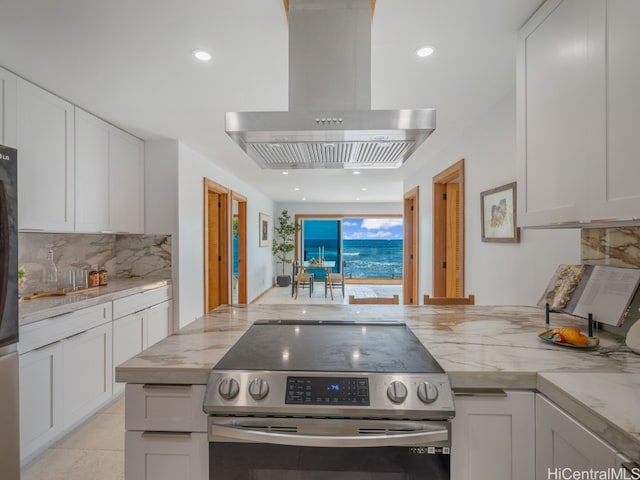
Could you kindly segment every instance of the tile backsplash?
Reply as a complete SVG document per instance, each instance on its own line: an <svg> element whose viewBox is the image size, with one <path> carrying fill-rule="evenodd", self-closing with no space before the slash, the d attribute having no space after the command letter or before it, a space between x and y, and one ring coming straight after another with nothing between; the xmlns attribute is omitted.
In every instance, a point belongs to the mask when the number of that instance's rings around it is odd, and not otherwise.
<svg viewBox="0 0 640 480"><path fill-rule="evenodd" d="M581 261L587 264L634 268L640 268L640 227L617 227L615 228L583 229L581 235ZM632 324L640 318L640 289L636 294L628 313L626 320L620 332L624 334Z"/></svg>
<svg viewBox="0 0 640 480"><path fill-rule="evenodd" d="M581 257L583 263L624 267L640 267L640 227L622 227L618 228L583 229L581 236Z"/></svg>
<svg viewBox="0 0 640 480"><path fill-rule="evenodd" d="M93 265L106 268L109 276L118 278L135 276L146 277L171 276L171 235L124 235L102 234L19 233L18 246L19 264L25 267L27 279L23 295L43 290L42 277L43 266L47 260L48 251L53 249L55 262L59 270L84 268Z"/></svg>

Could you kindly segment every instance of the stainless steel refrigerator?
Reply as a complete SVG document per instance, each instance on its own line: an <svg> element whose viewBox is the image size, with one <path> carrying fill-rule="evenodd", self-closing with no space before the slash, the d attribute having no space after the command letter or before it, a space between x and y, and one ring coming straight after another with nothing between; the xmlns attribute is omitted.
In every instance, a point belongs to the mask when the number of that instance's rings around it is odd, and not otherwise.
<svg viewBox="0 0 640 480"><path fill-rule="evenodd" d="M18 354L17 350L18 334L18 261L17 214L17 150L0 145L0 480L18 480L20 475L19 400Z"/></svg>

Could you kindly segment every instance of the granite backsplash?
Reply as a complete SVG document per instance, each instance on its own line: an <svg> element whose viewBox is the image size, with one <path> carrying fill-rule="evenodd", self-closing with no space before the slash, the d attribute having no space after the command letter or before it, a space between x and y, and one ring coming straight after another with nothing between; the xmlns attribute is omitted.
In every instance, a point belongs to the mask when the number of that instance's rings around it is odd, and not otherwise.
<svg viewBox="0 0 640 480"><path fill-rule="evenodd" d="M93 265L106 268L109 276L119 278L144 277L154 278L161 277L171 278L171 235L135 235L89 234L27 233L19 233L18 244L19 263L26 271L26 279L23 295L44 290L42 280L43 266L47 260L48 251L53 249L55 263L59 270L87 268Z"/></svg>

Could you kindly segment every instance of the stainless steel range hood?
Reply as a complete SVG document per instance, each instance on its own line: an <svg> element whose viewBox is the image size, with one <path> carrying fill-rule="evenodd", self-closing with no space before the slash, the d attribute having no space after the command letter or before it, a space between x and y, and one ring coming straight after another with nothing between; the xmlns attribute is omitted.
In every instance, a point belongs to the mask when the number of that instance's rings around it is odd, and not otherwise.
<svg viewBox="0 0 640 480"><path fill-rule="evenodd" d="M435 109L401 110L371 110L371 0L289 0L289 112L227 112L225 130L262 168L273 169L346 168L396 168L402 164L435 129Z"/></svg>

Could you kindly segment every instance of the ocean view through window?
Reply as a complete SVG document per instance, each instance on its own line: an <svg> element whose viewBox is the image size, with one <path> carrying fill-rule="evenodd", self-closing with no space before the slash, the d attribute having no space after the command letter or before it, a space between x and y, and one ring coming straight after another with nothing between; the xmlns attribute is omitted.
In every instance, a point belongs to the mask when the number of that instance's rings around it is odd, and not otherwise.
<svg viewBox="0 0 640 480"><path fill-rule="evenodd" d="M345 273L347 279L365 280L369 279L396 280L402 279L403 271L403 227L402 218L395 217L380 218L307 219L303 220L303 250L302 259L306 261L323 257L327 261L336 261L335 273L340 271L341 261L346 262ZM323 271L318 271L315 277L324 278Z"/></svg>

